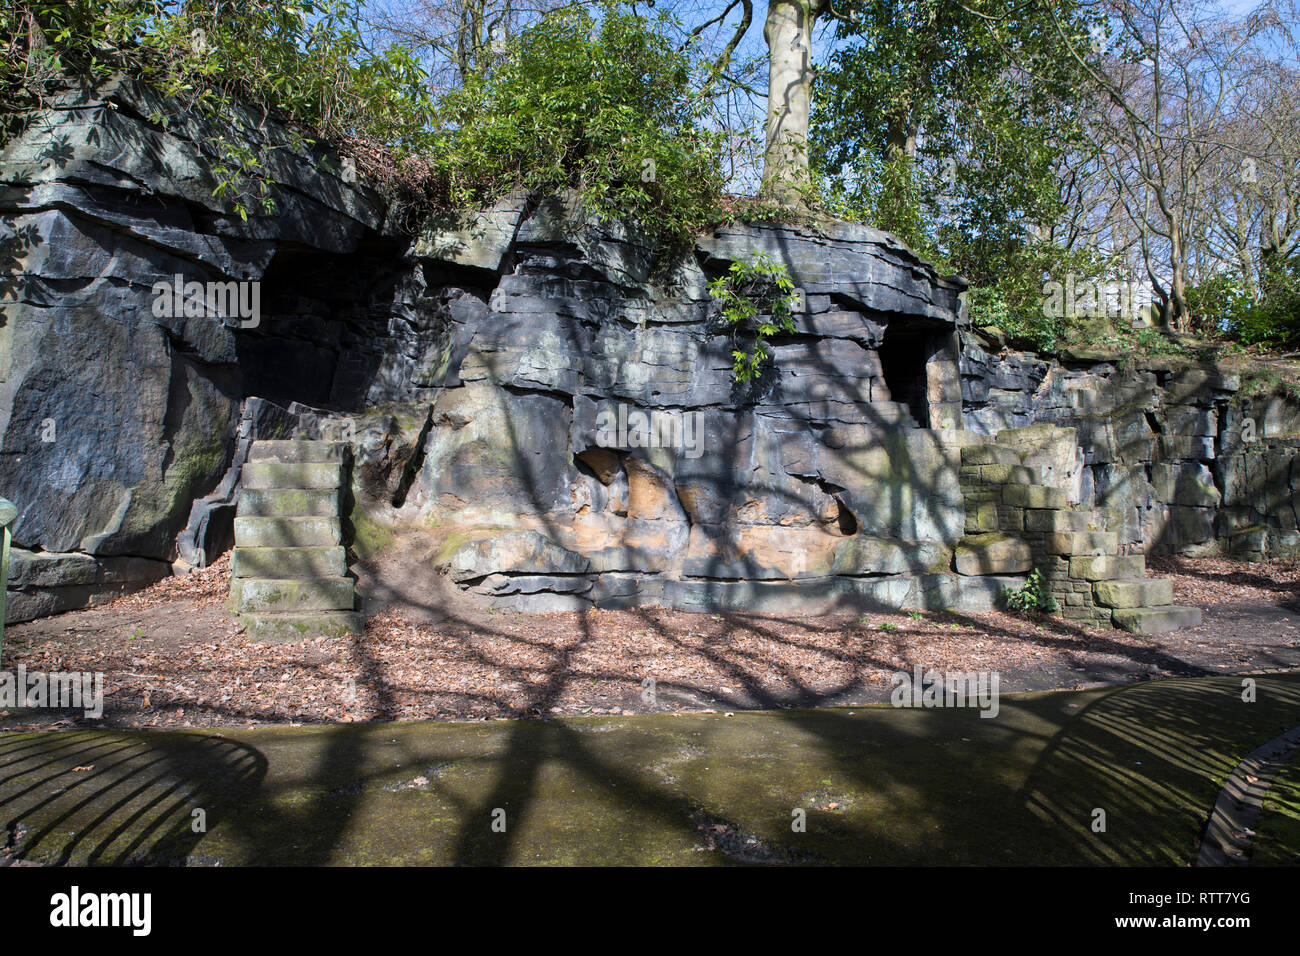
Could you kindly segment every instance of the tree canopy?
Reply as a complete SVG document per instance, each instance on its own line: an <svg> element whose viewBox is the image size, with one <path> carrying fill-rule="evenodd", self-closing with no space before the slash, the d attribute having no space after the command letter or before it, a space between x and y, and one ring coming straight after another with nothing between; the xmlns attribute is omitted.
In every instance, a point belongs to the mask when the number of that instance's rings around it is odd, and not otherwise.
<svg viewBox="0 0 1300 956"><path fill-rule="evenodd" d="M304 139L327 139L354 157L363 174L416 211L475 206L510 188L575 188L599 215L630 215L672 242L726 216L847 216L894 231L927 257L972 279L973 318L1048 347L1088 310L1044 311L1045 288L1070 282L1139 284L1164 323L1177 330L1277 346L1300 335L1300 48L1295 0L1269 0L1243 15L1210 0L770 0L246 0L15 0L0 9L0 122L9 136L70 83L130 74L219 122L213 147L220 188L242 215L270 214L269 165L242 129L249 108L279 115ZM1126 313L1110 324L1123 336L1141 316Z"/></svg>

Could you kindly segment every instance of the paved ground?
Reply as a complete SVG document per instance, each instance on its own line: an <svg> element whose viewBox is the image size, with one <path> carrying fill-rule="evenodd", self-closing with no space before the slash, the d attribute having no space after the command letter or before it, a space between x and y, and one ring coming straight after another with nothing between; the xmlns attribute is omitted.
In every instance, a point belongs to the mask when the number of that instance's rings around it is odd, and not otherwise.
<svg viewBox="0 0 1300 956"><path fill-rule="evenodd" d="M10 863L588 864L1074 864L1187 865L1223 778L1247 752L1298 721L1300 673L1259 677L1257 702L1245 703L1238 677L1176 679L1080 692L1003 697L995 719L970 709L829 708L772 712L585 717L499 722L422 722L225 731L72 731L0 734L0 821L8 838Z"/></svg>

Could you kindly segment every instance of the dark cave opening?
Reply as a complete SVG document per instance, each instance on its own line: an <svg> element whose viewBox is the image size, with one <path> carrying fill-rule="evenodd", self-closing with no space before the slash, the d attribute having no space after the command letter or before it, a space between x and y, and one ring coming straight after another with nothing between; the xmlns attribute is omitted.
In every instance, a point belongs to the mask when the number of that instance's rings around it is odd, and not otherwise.
<svg viewBox="0 0 1300 956"><path fill-rule="evenodd" d="M407 277L390 243L379 241L363 244L354 253L338 254L292 248L279 249L260 281L261 313L257 325L237 331L238 364L244 397L258 396L286 408L295 403L333 411L356 412L367 406L367 391L383 361L383 343L390 335L390 317L401 310L401 284Z"/></svg>
<svg viewBox="0 0 1300 956"><path fill-rule="evenodd" d="M886 386L893 401L906 405L919 428L930 428L928 398L927 363L935 348L934 337L926 328L901 328L891 323L886 329L878 351Z"/></svg>

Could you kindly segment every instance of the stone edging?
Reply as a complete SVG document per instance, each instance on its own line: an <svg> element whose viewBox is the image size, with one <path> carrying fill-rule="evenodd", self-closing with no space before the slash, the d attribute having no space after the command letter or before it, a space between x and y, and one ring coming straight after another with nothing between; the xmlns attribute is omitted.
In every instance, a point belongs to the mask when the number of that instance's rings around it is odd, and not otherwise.
<svg viewBox="0 0 1300 956"><path fill-rule="evenodd" d="M1254 832L1262 810L1262 800L1282 764L1300 749L1300 726L1296 726L1261 746L1243 759L1225 781L1203 832L1196 865L1204 867L1249 865Z"/></svg>

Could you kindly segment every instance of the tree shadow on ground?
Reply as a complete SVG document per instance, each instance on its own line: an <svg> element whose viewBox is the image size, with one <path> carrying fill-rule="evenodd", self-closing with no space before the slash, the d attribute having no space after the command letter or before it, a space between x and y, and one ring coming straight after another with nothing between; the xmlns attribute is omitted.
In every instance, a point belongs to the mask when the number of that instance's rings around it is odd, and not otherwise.
<svg viewBox="0 0 1300 956"><path fill-rule="evenodd" d="M47 865L187 865L206 831L222 822L233 810L254 799L267 773L266 759L254 748L217 736L183 733L150 734L66 732L53 735L0 735L0 805L10 846Z"/></svg>
<svg viewBox="0 0 1300 956"><path fill-rule="evenodd" d="M1238 679L1183 680L1004 702L997 719L985 720L969 709L899 711L894 708L791 710L777 712L473 724L379 724L252 731L236 739L170 732L19 735L0 740L0 805L12 845L26 862L89 864L225 864L430 863L476 865L544 863L742 864L1177 865L1188 863L1221 781L1242 756L1300 715L1300 679L1260 677L1258 703L1243 703ZM214 842L190 830L192 809L203 806ZM1105 811L1105 830L1093 830L1097 809ZM801 811L807 827L790 825Z"/></svg>

